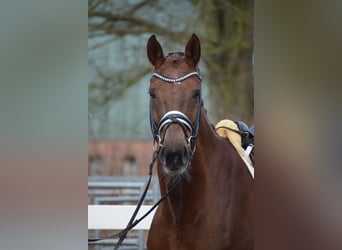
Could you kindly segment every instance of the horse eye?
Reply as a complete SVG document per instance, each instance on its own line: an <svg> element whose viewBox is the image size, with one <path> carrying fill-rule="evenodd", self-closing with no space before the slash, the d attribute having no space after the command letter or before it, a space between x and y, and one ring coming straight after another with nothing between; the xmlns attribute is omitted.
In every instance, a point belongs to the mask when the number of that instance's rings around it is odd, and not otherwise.
<svg viewBox="0 0 342 250"><path fill-rule="evenodd" d="M195 90L193 94L193 98L197 98L201 96L201 90L199 89L197 90Z"/></svg>
<svg viewBox="0 0 342 250"><path fill-rule="evenodd" d="M149 93L150 97L154 99L156 96L155 90L151 89L150 88Z"/></svg>

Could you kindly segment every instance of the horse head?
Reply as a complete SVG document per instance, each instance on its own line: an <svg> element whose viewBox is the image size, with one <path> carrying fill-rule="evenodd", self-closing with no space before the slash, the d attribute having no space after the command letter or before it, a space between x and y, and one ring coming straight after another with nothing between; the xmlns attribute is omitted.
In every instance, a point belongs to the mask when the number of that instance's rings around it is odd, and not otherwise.
<svg viewBox="0 0 342 250"><path fill-rule="evenodd" d="M170 53L164 56L163 50L160 44L154 35L149 38L147 45L147 53L149 60L154 67L154 71L151 79L149 88L150 100L150 114L151 128L154 139L158 144L158 152L159 160L163 168L164 172L170 176L178 176L184 174L190 165L195 148L199 127L202 100L201 99L201 79L198 69L198 63L200 59L201 52L199 39L194 33L185 47L185 53L179 52Z"/></svg>

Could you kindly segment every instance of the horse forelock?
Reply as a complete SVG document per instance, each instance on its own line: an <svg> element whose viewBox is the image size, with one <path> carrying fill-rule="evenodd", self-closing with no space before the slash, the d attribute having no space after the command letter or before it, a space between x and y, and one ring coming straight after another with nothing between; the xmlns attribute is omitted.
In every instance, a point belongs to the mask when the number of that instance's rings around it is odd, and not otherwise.
<svg viewBox="0 0 342 250"><path fill-rule="evenodd" d="M166 73L166 74L172 70L180 70L180 73L184 74L193 71L197 71L197 67L194 67L188 59L186 58L185 53L181 52L171 52L166 55L164 60L155 70L160 72L161 73ZM178 75L174 77L179 77L179 75Z"/></svg>
<svg viewBox="0 0 342 250"><path fill-rule="evenodd" d="M185 55L185 53L181 52L171 52L167 54L166 57L172 57L179 56L184 57Z"/></svg>
<svg viewBox="0 0 342 250"><path fill-rule="evenodd" d="M169 52L165 58L166 59L165 61L166 63L170 63L171 65L172 66L178 68L184 60L185 56L185 54L181 52L171 52L170 54Z"/></svg>

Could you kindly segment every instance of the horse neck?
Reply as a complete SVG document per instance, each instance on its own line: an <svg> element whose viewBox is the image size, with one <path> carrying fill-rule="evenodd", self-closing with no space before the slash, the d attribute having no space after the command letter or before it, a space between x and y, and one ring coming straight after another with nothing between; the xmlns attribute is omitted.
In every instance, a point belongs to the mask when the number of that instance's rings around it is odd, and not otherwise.
<svg viewBox="0 0 342 250"><path fill-rule="evenodd" d="M214 148L218 147L221 142L220 142L219 138L216 133L214 127L209 121L205 111L202 109L199 134L197 140L196 147L197 147L196 151L196 155L200 157L201 157L209 150L205 150L209 148ZM210 157L210 154L205 156Z"/></svg>

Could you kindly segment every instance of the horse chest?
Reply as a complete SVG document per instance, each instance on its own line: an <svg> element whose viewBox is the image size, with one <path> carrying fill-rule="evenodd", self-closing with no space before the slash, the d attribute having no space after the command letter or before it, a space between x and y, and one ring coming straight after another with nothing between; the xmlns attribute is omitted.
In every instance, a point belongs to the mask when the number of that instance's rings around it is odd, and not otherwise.
<svg viewBox="0 0 342 250"><path fill-rule="evenodd" d="M252 239L247 235L251 235L248 230L249 226L249 222L245 220L241 220L242 214L237 211L233 201L226 204L221 203L215 198L210 199L206 197L207 202L202 203L201 208L191 209L184 207L185 211L192 211L186 214L182 208L183 214L180 225L176 225L173 220L172 216L164 211L160 211L152 228L151 235L151 240L154 243L147 250L165 249L166 250L205 250L209 249L213 250L244 249L246 250L253 249ZM236 234L237 231L241 233Z"/></svg>
<svg viewBox="0 0 342 250"><path fill-rule="evenodd" d="M153 226L159 230L150 231L149 242L154 244L148 244L148 250L155 250L159 249L172 250L205 250L209 249L214 250L222 250L231 249L231 233L225 225L225 222L212 218L198 218L195 215L193 221L182 225L176 225L169 221L161 219Z"/></svg>

